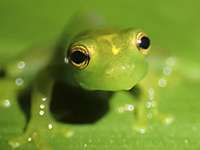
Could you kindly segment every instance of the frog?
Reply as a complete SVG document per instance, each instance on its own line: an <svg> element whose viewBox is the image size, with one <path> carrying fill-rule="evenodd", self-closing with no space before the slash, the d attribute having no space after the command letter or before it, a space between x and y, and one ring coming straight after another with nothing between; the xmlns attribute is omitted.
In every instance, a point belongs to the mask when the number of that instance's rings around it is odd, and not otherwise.
<svg viewBox="0 0 200 150"><path fill-rule="evenodd" d="M132 97L138 99L135 106L136 110L135 116L136 120L132 125L135 132L143 133L146 132L148 121L148 112L149 117L153 117L163 123L170 124L174 120L173 116L164 114L159 111L158 106L159 92L154 92L158 89L166 85L166 78L160 78L154 77L155 74L149 73L149 66L147 57L151 51L151 39L142 29L128 28L123 29L119 28L109 28L102 23L101 19L96 16L89 14L80 14L73 17L58 40L46 48L33 48L27 51L14 61L7 64L1 65L1 71L2 77L0 80L0 85L6 87L1 97L8 100L17 97L18 93L31 85L33 87L31 91L31 115L23 135L9 140L8 142L14 149L28 142L34 142L41 149L50 149L40 137L40 132L60 132L63 136L71 132L66 125L58 122L51 116L50 108L53 86L57 80L63 82L73 89L78 90L94 92L98 91L111 93L112 96L119 92L123 91ZM166 74L171 74L170 69L174 64L174 60L171 56L167 61L167 65L165 71ZM138 95L136 94L137 88L140 91Z"/></svg>

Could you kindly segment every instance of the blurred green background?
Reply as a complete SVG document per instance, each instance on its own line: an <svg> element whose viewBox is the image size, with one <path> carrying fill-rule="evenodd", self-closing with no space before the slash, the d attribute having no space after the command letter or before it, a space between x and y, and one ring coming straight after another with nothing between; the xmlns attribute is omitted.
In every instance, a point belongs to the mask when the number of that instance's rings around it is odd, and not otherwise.
<svg viewBox="0 0 200 150"><path fill-rule="evenodd" d="M200 19L198 19L200 15L200 2L196 0L191 1L185 0L164 1L154 0L149 1L129 0L109 0L105 1L101 0L97 1L75 0L71 1L67 0L17 0L13 1L9 0L0 0L0 63L12 61L14 57L22 51L24 51L31 45L38 43L45 43L57 39L71 16L78 10L85 8L95 10L107 19L110 24L121 27L131 27L142 28L150 35L153 42L153 50L159 49L163 49L185 60L199 64L200 48ZM84 149L95 150L120 150L124 149L128 150L132 149L143 150L169 150L179 150L192 149L196 150L200 149L200 103L199 101L200 97L199 93L200 85L197 83L187 81L173 89L166 89L161 96L161 110L172 113L176 118L175 123L170 126L162 126L159 124L153 123L148 133L141 135L131 132L131 128L133 123L132 116L130 112L119 114L115 111L117 107L128 103L132 103L131 100L121 95L117 98L111 101L111 111L95 124L85 125L76 125L71 127L75 132L71 138L66 139L59 137L51 136L47 139L55 149L59 149L80 150ZM18 135L22 132L25 122L25 117L15 102L9 109L4 109L0 108L0 149L10 149L6 141L10 137L14 135ZM34 148L33 144L28 144L19 149Z"/></svg>

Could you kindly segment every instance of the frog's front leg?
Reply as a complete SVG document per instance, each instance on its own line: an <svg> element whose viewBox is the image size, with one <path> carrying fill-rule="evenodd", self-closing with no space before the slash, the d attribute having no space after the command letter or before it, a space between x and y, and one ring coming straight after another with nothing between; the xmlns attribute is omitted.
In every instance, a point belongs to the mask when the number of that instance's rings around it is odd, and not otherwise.
<svg viewBox="0 0 200 150"><path fill-rule="evenodd" d="M154 86L149 86L141 84L139 88L139 91L136 98L138 98L138 100L136 102L136 109L135 113L136 117L136 121L134 124L134 130L135 130L140 133L145 133L146 131L149 120L153 120L151 119L157 120L162 123L165 124L171 124L174 119L172 115L165 114L159 111L158 105L159 95L159 91L158 87ZM135 90L137 90L138 89L134 88L129 91L132 95L133 96L135 96Z"/></svg>
<svg viewBox="0 0 200 150"><path fill-rule="evenodd" d="M14 148L18 147L23 144L25 144L29 142L34 142L39 149L51 149L47 141L49 140L45 140L45 137L49 137L47 135L51 136L56 134L60 134L60 133L65 136L67 135L69 131L64 124L57 124L51 116L49 108L50 106L51 97L53 86L53 80L47 76L43 75L39 77L39 78L35 83L32 94L31 117L24 134L21 136L13 139L9 141L9 144Z"/></svg>
<svg viewBox="0 0 200 150"><path fill-rule="evenodd" d="M147 120L147 116L146 101L147 94L146 96L146 93L142 91L143 90L137 87L139 86L136 86L133 88L128 92L132 95L130 96L136 97L133 99L137 99L135 103L136 107L134 108L136 108L134 113L135 113L136 122L134 122L134 124L133 129L138 132L142 134L144 134L146 131L148 118Z"/></svg>
<svg viewBox="0 0 200 150"><path fill-rule="evenodd" d="M174 117L172 115L161 112L159 108L159 103L158 103L160 99L160 94L159 94L161 89L160 88L159 86L154 86L156 87L151 87L147 89L146 90L148 97L146 103L147 112L147 116L149 120L152 119L156 120L160 122L165 125L169 125L170 124L174 121Z"/></svg>

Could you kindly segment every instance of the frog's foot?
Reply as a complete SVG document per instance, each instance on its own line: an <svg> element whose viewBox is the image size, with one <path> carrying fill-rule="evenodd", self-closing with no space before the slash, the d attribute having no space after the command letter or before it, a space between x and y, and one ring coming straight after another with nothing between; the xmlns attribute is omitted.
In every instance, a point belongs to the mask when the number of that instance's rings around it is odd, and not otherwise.
<svg viewBox="0 0 200 150"><path fill-rule="evenodd" d="M50 138L52 138L56 135L60 135L66 138L71 137L73 134L73 132L67 128L65 124L58 123L54 121L55 122L42 122L42 124L38 121L31 124L30 124L24 134L16 138L9 140L9 142L8 142L11 147L15 149L25 144L27 144L33 142L38 149L45 150L50 150L52 149L50 144L48 143ZM39 124L41 125L38 125Z"/></svg>
<svg viewBox="0 0 200 150"><path fill-rule="evenodd" d="M9 145L14 149L22 146L29 143L34 142L35 146L39 149L44 150L51 150L51 147L46 140L42 138L41 131L37 130L39 131L34 130L32 131L30 130L28 131L22 135L13 139L9 140Z"/></svg>

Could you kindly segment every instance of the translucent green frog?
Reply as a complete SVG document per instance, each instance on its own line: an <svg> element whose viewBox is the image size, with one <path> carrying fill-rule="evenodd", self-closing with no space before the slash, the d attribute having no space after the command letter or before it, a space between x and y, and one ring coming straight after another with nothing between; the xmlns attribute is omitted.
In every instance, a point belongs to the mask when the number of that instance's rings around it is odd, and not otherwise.
<svg viewBox="0 0 200 150"><path fill-rule="evenodd" d="M136 93L137 102L135 108L135 116L137 121L132 125L134 130L144 134L146 130L148 118L155 118L164 123L168 124L173 121L173 117L161 114L158 110L157 100L159 96L157 90L166 86L167 80L172 72L172 69L175 64L175 58L171 57L166 60L166 64L163 71L159 77L154 76L159 73L148 72L148 64L145 57L150 53L151 41L147 34L140 30L130 28L126 29L115 29L107 28L102 24L100 19L90 15L79 15L69 23L59 42L49 48L34 48L28 51L14 62L2 66L1 77L0 85L6 87L2 91L1 99L7 99L4 106L9 106L9 100L18 95L19 91L23 90L31 85L33 87L31 93L31 116L24 134L19 137L9 140L9 144L15 148L27 142L34 142L42 148L40 132L59 131L64 134L70 131L65 124L61 124L55 121L50 112L50 105L53 87L55 82L59 80L78 92L79 89L83 92L92 92L101 91L101 93L108 92L114 94L118 92L123 91L134 98ZM139 95L134 91L139 89Z"/></svg>

